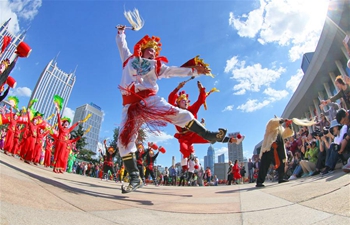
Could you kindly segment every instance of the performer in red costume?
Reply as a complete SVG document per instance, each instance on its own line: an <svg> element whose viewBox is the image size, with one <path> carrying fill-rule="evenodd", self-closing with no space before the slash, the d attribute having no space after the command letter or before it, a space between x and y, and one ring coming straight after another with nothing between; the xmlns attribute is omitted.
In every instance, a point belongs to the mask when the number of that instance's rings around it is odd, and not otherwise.
<svg viewBox="0 0 350 225"><path fill-rule="evenodd" d="M56 164L58 168L62 168L64 169L60 169L56 172L61 173L62 173L66 171L68 162L69 155L71 151L75 148L75 143L80 140L81 136L79 136L73 139L71 139L71 135L70 134L68 135L70 139L67 141L67 145L66 149L64 149L61 155L58 159L56 163Z"/></svg>
<svg viewBox="0 0 350 225"><path fill-rule="evenodd" d="M13 145L11 151L10 149L10 154L11 152L12 156L14 156L19 154L18 152L19 150L20 140L22 129L22 125L17 123L15 131Z"/></svg>
<svg viewBox="0 0 350 225"><path fill-rule="evenodd" d="M122 116L118 141L119 152L122 158L130 177L130 181L128 186L122 186L122 193L128 193L133 191L138 188L142 187L143 183L139 175L139 171L137 167L135 154L136 150L135 142L137 138L140 127L145 124L154 130L169 123L186 128L198 134L212 143L217 142L222 142L228 130L220 128L218 132L211 132L201 125L190 112L173 106L157 95L159 88L157 80L163 78L168 78L176 76L180 77L197 76L200 74L211 74L207 64L197 58L182 67L171 67L164 65L169 61L164 57L159 57L161 43L160 38L145 36L135 45L133 55L129 49L126 41L125 30L126 26L118 26L118 32L116 39L123 67L120 86L123 102Z"/></svg>
<svg viewBox="0 0 350 225"><path fill-rule="evenodd" d="M59 106L56 104L57 115L58 131L57 139L55 141L55 147L54 158L53 167L54 165L53 171L57 173L62 173L67 169L63 166L67 163L64 162L64 158L67 154L67 158L68 156L69 155L64 152L68 149L67 148L69 137L70 132L82 121L79 121L70 127L71 128L68 127L70 123L71 122L69 118L65 117L61 119Z"/></svg>
<svg viewBox="0 0 350 225"><path fill-rule="evenodd" d="M183 91L179 92L183 87L187 81L183 81L168 95L168 102L173 105L185 110L189 110L197 120L197 114L202 105L204 105L207 97L211 92L206 93L205 89L199 81L197 81L197 85L199 90L199 95L197 101L190 105L189 106L190 101L187 94ZM190 155L195 153L194 149L193 144L202 144L209 143L211 142L196 134L198 133L193 132L186 128L178 126L175 126L178 132L173 137L177 138L180 144L180 151L183 157L181 161L181 164L184 170L187 170L188 159ZM243 141L244 137L237 135L237 138L233 137L224 139L223 142L227 142L239 144Z"/></svg>
<svg viewBox="0 0 350 225"><path fill-rule="evenodd" d="M22 160L24 159L27 152L27 148L26 147L28 142L29 144L29 140L28 137L30 134L29 126L26 124L24 124L24 128L22 130L23 133L22 136L19 146L19 151L20 159Z"/></svg>
<svg viewBox="0 0 350 225"><path fill-rule="evenodd" d="M45 154L44 165L46 167L50 167L51 165L51 160L53 144L53 140L51 138L47 137L46 138Z"/></svg>
<svg viewBox="0 0 350 225"><path fill-rule="evenodd" d="M45 137L49 134L50 130L45 130L39 127L38 126L36 142L34 150L33 161L34 165L37 165L40 161L40 156L42 152L43 148L43 144Z"/></svg>
<svg viewBox="0 0 350 225"><path fill-rule="evenodd" d="M37 133L38 125L37 127L38 121L41 117L40 115L36 115L32 120L31 122L30 117L30 113L28 110L27 115L28 122L27 124L29 131L29 135L27 138L26 146L25 147L27 150L27 152L24 159L26 163L30 163L32 161L35 154L35 147L37 135Z"/></svg>
<svg viewBox="0 0 350 225"><path fill-rule="evenodd" d="M18 115L15 113L13 113L13 108L16 108L19 101L17 97L13 96L9 96L8 99L11 105L10 114L9 113L8 124L9 122L8 129L6 135L4 146L4 153L7 154L7 152L12 150L14 142L15 131L18 118Z"/></svg>
<svg viewBox="0 0 350 225"><path fill-rule="evenodd" d="M135 152L137 167L139 171L140 178L141 178L144 184L145 184L144 164L144 157L146 153L146 152L142 143L138 143L140 144L137 144L137 151Z"/></svg>
<svg viewBox="0 0 350 225"><path fill-rule="evenodd" d="M104 161L103 164L103 175L101 179L102 181L102 178L105 178L107 182L108 179L108 172L109 170L112 174L115 182L116 180L117 182L116 172L114 168L114 157L116 156L117 152L112 146L107 147L106 142L106 140L104 140L104 146L106 151L104 155L101 149L99 150L102 156Z"/></svg>

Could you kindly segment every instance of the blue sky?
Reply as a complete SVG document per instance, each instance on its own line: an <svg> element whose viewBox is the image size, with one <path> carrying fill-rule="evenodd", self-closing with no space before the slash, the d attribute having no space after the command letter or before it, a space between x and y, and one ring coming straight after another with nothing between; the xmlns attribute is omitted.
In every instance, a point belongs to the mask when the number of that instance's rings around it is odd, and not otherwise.
<svg viewBox="0 0 350 225"><path fill-rule="evenodd" d="M280 116L304 74L300 69L302 54L315 50L324 22L328 4L328 0L301 0L193 1L91 1L65 0L57 1L1 0L0 24L11 18L9 30L16 34L28 29L25 41L34 49L28 58L19 60L11 75L17 80L17 88L12 91L11 95L17 95L20 101L19 106L26 105L40 75L49 61L58 55L57 62L58 67L67 72L76 71L76 82L64 114L73 118L75 109L82 105L92 102L103 108L104 117L99 139L112 137L114 128L118 126L121 118L121 96L118 89L121 73L121 62L115 40L117 23L129 25L123 14L124 10L138 9L145 22L144 27L139 31L126 30L129 47L132 51L134 44L146 34L159 36L163 45L160 55L167 57L169 66L179 66L194 56L199 55L210 65L215 78L201 76L187 83L184 89L193 103L198 95L196 80L201 81L208 91L215 86L221 92L213 93L207 99L208 110L201 109L198 114L198 118L205 118L208 130L215 130L220 127L227 128L229 132L240 132L246 137L243 143L244 156L250 158L255 145L262 140L267 122L275 115ZM149 140L165 147L168 153L158 156L158 163L165 166L170 165L172 156L180 160L178 140L173 137L176 128L170 124L158 136L150 135ZM159 95L165 98L184 79L179 78L159 79ZM202 162L209 145L195 145L196 154ZM225 153L227 162L227 145L217 143L213 145L217 155Z"/></svg>

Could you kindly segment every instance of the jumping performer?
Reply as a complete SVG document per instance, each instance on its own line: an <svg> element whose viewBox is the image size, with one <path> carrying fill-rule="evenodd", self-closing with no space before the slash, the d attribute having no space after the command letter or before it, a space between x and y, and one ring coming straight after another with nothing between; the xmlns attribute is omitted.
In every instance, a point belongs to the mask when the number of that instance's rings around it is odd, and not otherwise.
<svg viewBox="0 0 350 225"><path fill-rule="evenodd" d="M137 139L138 131L143 124L147 124L151 128L155 130L169 123L171 123L181 127L185 127L191 131L197 133L205 139L211 142L223 142L227 133L226 129L221 129L217 132L210 132L188 111L173 106L157 95L158 87L157 80L161 78L168 78L176 76L184 77L187 76L197 76L200 74L210 74L210 70L207 65L201 62L191 66L191 68L179 67L169 67L164 64L168 61L165 57L159 57L161 43L160 38L145 36L134 46L134 53L132 54L129 49L126 40L125 32L126 26L117 26L118 32L116 39L117 44L123 65L122 76L120 84L120 88L123 100L123 107L118 144L119 151L130 177L130 181L128 186L122 186L122 193L128 193L142 186L143 182L139 175L139 171L137 167L135 154L136 150L135 140Z"/></svg>

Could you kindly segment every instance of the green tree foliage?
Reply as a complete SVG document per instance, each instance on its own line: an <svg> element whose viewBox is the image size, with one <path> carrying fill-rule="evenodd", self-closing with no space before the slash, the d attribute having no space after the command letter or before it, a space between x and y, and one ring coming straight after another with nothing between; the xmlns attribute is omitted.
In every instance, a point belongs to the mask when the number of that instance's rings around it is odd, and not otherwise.
<svg viewBox="0 0 350 225"><path fill-rule="evenodd" d="M86 137L83 136L85 131L84 130L82 125L81 123L78 127L78 129L73 130L71 133L71 137L72 139L76 138L80 136L81 137L76 143L76 147L79 152L77 156L78 159L91 162L91 161L95 162L96 160L91 157L96 155L96 153L95 152L85 149L86 144L87 145L86 141Z"/></svg>
<svg viewBox="0 0 350 225"><path fill-rule="evenodd" d="M97 154L89 150L85 149L81 149L80 151L79 149L79 152L77 156L78 159L89 162L97 162L97 160L96 160L91 157Z"/></svg>
<svg viewBox="0 0 350 225"><path fill-rule="evenodd" d="M83 136L84 134L83 126L81 124L77 127L79 128L74 130L71 132L71 137L72 139L76 138L80 136L81 137L76 143L76 147L78 151L79 151L83 150L86 145L87 145L86 141L86 137Z"/></svg>
<svg viewBox="0 0 350 225"><path fill-rule="evenodd" d="M118 139L119 133L119 127L117 127L116 129L115 127L113 134L113 138L110 143L109 145L116 149L117 153L116 157L116 161L120 167L122 164L122 160L120 156L118 147L117 146ZM144 143L147 137L145 130L142 128L140 128L138 134L137 141L135 142L140 143Z"/></svg>

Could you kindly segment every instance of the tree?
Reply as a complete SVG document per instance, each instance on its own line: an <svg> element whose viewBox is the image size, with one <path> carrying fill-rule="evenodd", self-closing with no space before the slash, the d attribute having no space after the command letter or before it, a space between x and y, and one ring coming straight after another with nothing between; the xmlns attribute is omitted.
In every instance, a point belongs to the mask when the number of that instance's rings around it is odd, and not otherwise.
<svg viewBox="0 0 350 225"><path fill-rule="evenodd" d="M86 137L83 136L85 131L84 132L83 127L81 123L78 127L78 129L73 130L71 133L71 137L72 139L76 138L80 136L81 137L76 143L76 147L79 152L77 156L77 158L85 161L95 161L93 162L97 161L91 157L96 155L96 153L95 152L85 149L86 144L87 145L86 141Z"/></svg>
<svg viewBox="0 0 350 225"><path fill-rule="evenodd" d="M91 157L96 155L96 153L94 152L86 149L83 149L79 150L79 152L77 156L78 159L90 162L97 162L97 160L96 160Z"/></svg>
<svg viewBox="0 0 350 225"><path fill-rule="evenodd" d="M110 145L111 146L117 151L116 157L116 161L120 167L122 165L122 161L121 157L119 153L119 150L117 146L119 133L119 127L118 127L114 129L113 136L113 140L111 140ZM145 130L142 128L140 128L138 134L137 141L136 141L137 143L141 142L141 143L145 142L145 141L147 137Z"/></svg>
<svg viewBox="0 0 350 225"><path fill-rule="evenodd" d="M77 150L81 151L87 144L86 141L86 137L83 137L84 133L83 126L80 124L78 127L78 129L76 129L71 132L71 136L73 139L78 137L80 136L81 138L76 142L76 146Z"/></svg>

